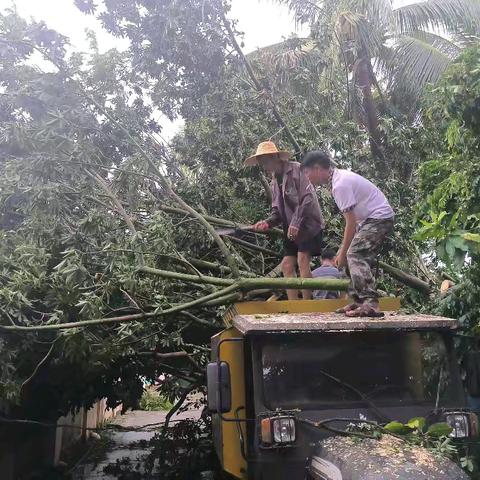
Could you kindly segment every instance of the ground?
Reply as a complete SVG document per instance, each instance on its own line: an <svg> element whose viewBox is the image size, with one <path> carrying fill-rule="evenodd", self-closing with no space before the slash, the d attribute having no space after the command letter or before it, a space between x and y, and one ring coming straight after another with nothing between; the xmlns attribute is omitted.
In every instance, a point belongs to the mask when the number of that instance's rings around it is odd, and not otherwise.
<svg viewBox="0 0 480 480"><path fill-rule="evenodd" d="M92 443L92 447L86 457L73 471L73 480L116 480L115 476L105 474L103 470L106 466L124 458L128 458L133 462L143 455L147 454L148 450L143 449L136 445L140 440L150 440L160 428L150 429L146 426L153 424L163 424L167 411L131 411L114 419L112 424L127 428L139 429L138 431L116 432L112 430L102 434L104 440L108 437L108 441L99 441ZM201 410L190 410L177 414L172 418L172 422L185 419L199 419Z"/></svg>

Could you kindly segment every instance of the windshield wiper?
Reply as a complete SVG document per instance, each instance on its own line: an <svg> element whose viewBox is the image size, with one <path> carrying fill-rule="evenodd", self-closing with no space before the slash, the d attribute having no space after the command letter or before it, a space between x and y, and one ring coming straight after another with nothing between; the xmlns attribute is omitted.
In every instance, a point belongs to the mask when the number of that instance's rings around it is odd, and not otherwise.
<svg viewBox="0 0 480 480"><path fill-rule="evenodd" d="M375 412L380 419L387 422L392 420L384 414L375 404L373 401L368 398L368 396L352 385L334 376L323 370L319 369L318 371L323 375L328 378L341 385L353 392L358 396Z"/></svg>

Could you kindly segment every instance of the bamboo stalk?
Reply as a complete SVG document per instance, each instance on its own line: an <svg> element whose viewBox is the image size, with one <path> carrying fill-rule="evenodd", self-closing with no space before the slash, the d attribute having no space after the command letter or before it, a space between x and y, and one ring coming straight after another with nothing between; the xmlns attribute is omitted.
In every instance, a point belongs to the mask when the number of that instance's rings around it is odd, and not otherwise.
<svg viewBox="0 0 480 480"><path fill-rule="evenodd" d="M204 304L209 301L226 295L239 289L237 285L232 285L228 287L208 295L183 304L177 305L166 310L115 317L87 320L75 322L69 322L61 324L52 324L32 326L6 326L0 325L0 330L24 332L52 330L57 330L77 328L108 324L127 323L139 320L143 320L151 318L164 316L182 311L192 307Z"/></svg>
<svg viewBox="0 0 480 480"><path fill-rule="evenodd" d="M182 281L203 284L208 284L218 286L229 286L236 282L232 279L225 279L217 277L208 276L200 275L194 275L171 271L162 270L144 266L138 269L138 272L146 273L162 277L163 278L168 278L177 280Z"/></svg>
<svg viewBox="0 0 480 480"><path fill-rule="evenodd" d="M245 292L260 289L272 289L276 290L291 289L324 290L331 291L348 291L349 281L350 280L326 278L301 278L297 277L281 278L260 278L256 278L240 279L233 284L238 286L238 290Z"/></svg>
<svg viewBox="0 0 480 480"><path fill-rule="evenodd" d="M209 215L203 215L205 219L209 221L211 224L219 226L233 229L242 227L242 225L237 222L222 218ZM183 215L190 215L188 211L177 207L173 207L165 205L159 205L160 209L168 213ZM278 228L274 228L263 232L256 232L254 233L262 235L269 234L283 235L282 230Z"/></svg>
<svg viewBox="0 0 480 480"><path fill-rule="evenodd" d="M280 290L288 288L321 290L336 291L347 291L349 284L349 280L326 278L302 278L298 277L280 278L270 278L266 277L231 279L225 279L216 277L191 275L178 272L155 269L148 267L140 267L138 271L159 276L163 278L168 278L183 281L189 281L201 284L208 284L227 287L234 287L236 292L245 292L255 290L262 290L269 289Z"/></svg>
<svg viewBox="0 0 480 480"><path fill-rule="evenodd" d="M231 274L231 269L227 266L222 265L218 263L208 261L199 259L189 259L190 263L197 268L202 269L210 270L218 272L222 274ZM242 277L252 277L256 275L251 272L241 271Z"/></svg>
<svg viewBox="0 0 480 480"><path fill-rule="evenodd" d="M216 217L209 215L204 215L204 218L213 224L221 226L235 228L236 224L235 222ZM189 215L189 212L183 209L176 207L169 206L161 204L159 207L164 212L182 215Z"/></svg>
<svg viewBox="0 0 480 480"><path fill-rule="evenodd" d="M279 253L267 248L259 246L232 236L226 235L225 237L227 238L232 242L250 249L256 251L263 253L270 256L276 257L280 257L281 255Z"/></svg>
<svg viewBox="0 0 480 480"><path fill-rule="evenodd" d="M379 261L379 266L387 273L393 278L410 287L423 292L427 294L431 293L431 289L430 285L426 282L403 271L397 268L387 264L385 262Z"/></svg>
<svg viewBox="0 0 480 480"><path fill-rule="evenodd" d="M186 310L193 307L208 304L208 302L218 299L226 300L232 294L260 289L284 289L288 288L295 289L317 289L335 291L343 291L347 290L349 284L348 280L317 278L256 278L238 279L234 280L226 279L224 280L235 282L225 288L208 295L183 304L177 305L166 310L115 317L88 320L58 324L53 324L30 326L15 326L11 325L7 326L0 325L0 330L7 331L26 332L50 330L59 330L86 327L97 325L124 323L149 319L168 315ZM168 272L169 278L182 278L185 274L174 272ZM195 277L199 283L208 283L210 277L203 277L201 282L199 277Z"/></svg>

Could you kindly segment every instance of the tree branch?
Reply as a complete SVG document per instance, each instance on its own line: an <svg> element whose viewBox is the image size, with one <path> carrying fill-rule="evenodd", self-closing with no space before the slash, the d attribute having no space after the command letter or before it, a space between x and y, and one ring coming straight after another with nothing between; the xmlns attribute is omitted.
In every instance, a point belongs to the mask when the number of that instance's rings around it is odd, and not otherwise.
<svg viewBox="0 0 480 480"><path fill-rule="evenodd" d="M171 308L166 310L115 317L64 323L62 324L52 324L32 326L0 326L0 330L9 331L19 331L29 332L33 331L56 330L68 329L100 325L122 323L126 323L151 318L164 316L182 311L188 308L204 304L210 300L223 296L234 291L238 287L235 285L231 286L211 294L180 305Z"/></svg>
<svg viewBox="0 0 480 480"><path fill-rule="evenodd" d="M318 278L294 278L249 278L239 279L225 288L205 296L180 305L177 305L166 310L115 317L64 323L62 324L52 324L32 326L0 326L0 330L9 331L27 332L49 330L59 330L101 325L131 322L151 318L164 316L179 312L197 306L207 304L211 301L221 298L227 298L228 295L239 292L245 292L253 290L270 288L275 290L292 289L303 289L314 290L318 289L332 291L347 291L349 283L349 280ZM173 275L179 275L182 277L186 274L180 274L176 272L168 272L169 278L174 278ZM204 281L208 280L208 277L203 277ZM232 281L228 279L223 279L226 281Z"/></svg>
<svg viewBox="0 0 480 480"><path fill-rule="evenodd" d="M168 278L188 282L210 285L221 286L228 286L233 285L235 281L232 279L225 279L217 277L206 276L202 275L193 275L177 272L162 270L144 266L143 266L138 269L138 272L146 273L162 277L163 278Z"/></svg>
<svg viewBox="0 0 480 480"><path fill-rule="evenodd" d="M192 258L193 259L188 259L190 263L197 268L216 271L222 274L227 274L231 273L231 269L227 266L221 265L221 264L204 260ZM256 275L250 272L241 271L242 277L252 277Z"/></svg>
<svg viewBox="0 0 480 480"><path fill-rule="evenodd" d="M60 337L57 337L52 343L47 353L37 365L30 376L25 380L23 382L21 385L20 389L21 393L25 387L36 375L41 367L46 363L53 353L56 342Z"/></svg>
<svg viewBox="0 0 480 480"><path fill-rule="evenodd" d="M2 43L27 45L31 48L39 52L42 56L53 64L61 72L76 86L83 97L89 102L103 115L107 118L118 128L125 133L126 137L131 144L136 147L142 156L147 162L151 170L157 178L157 180L163 187L169 196L181 207L186 210L202 224L216 243L225 258L235 277L240 277L239 270L235 259L222 239L217 233L212 225L198 212L189 205L173 190L170 180L162 174L156 164L154 159L130 133L130 131L119 121L110 114L95 98L88 94L81 83L75 79L65 66L59 63L49 55L46 51L34 44L24 41L20 41L0 40Z"/></svg>
<svg viewBox="0 0 480 480"><path fill-rule="evenodd" d="M171 409L166 416L164 424L162 431L162 437L165 437L166 433L167 433L170 421L174 414L181 408L187 397L195 388L198 388L198 383L188 387L185 389L176 403Z"/></svg>
<svg viewBox="0 0 480 480"><path fill-rule="evenodd" d="M273 250L263 247L229 235L225 235L225 237L229 239L232 243L235 243L251 250L266 254L267 255L274 257L281 257L281 253L273 251Z"/></svg>
<svg viewBox="0 0 480 480"><path fill-rule="evenodd" d="M402 271L399 269L389 265L384 262L379 261L379 266L387 273L393 278L410 287L420 291L426 294L431 294L431 289L430 285L426 282L420 279Z"/></svg>
<svg viewBox="0 0 480 480"><path fill-rule="evenodd" d="M285 131L290 141L295 149L295 154L300 154L302 150L299 144L287 124L283 119L277 106L273 98L263 87L257 77L250 63L246 57L237 41L229 21L226 17L223 11L221 12L223 23L232 44L244 64L247 71L257 91L266 97L271 105L273 114L278 123Z"/></svg>
<svg viewBox="0 0 480 480"><path fill-rule="evenodd" d="M98 184L104 191L110 199L118 213L119 213L124 220L133 237L136 238L137 234L137 231L129 215L123 206L121 202L117 197L109 186L101 176L97 174L93 174L86 169L85 168L86 173L98 183ZM144 265L145 261L142 253L136 253L137 259L140 265Z"/></svg>
<svg viewBox="0 0 480 480"><path fill-rule="evenodd" d="M113 192L109 186L104 180L104 179L97 174L93 174L87 170L85 170L89 176L95 180L104 191L111 200L115 207L117 211L122 217L127 225L132 234L132 235L136 235L137 231L130 217L120 201Z"/></svg>
<svg viewBox="0 0 480 480"><path fill-rule="evenodd" d="M204 215L204 218L208 220L212 224L228 228L234 229L238 228L240 229L243 225L233 221L209 215ZM160 205L159 208L164 211L168 213L183 215L189 215L188 211L178 208L165 205ZM265 232L254 232L257 234L274 234L283 235L283 231L277 228L273 228Z"/></svg>

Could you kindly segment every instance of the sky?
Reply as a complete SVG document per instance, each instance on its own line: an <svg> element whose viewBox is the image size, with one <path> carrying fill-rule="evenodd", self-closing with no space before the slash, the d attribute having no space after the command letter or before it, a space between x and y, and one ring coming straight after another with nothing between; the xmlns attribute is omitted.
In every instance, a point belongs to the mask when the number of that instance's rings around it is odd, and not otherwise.
<svg viewBox="0 0 480 480"><path fill-rule="evenodd" d="M102 52L114 47L121 49L127 48L127 41L112 36L102 28L101 24L94 16L82 14L75 6L73 0L0 0L0 10L16 5L17 10L22 17L45 21L48 26L69 38L74 50L86 51L88 47L85 34L86 29L93 30L97 35L99 50ZM296 30L295 23L286 6L280 5L273 0L232 0L232 8L229 18L238 20L237 29L244 32L244 51L247 53L261 47L277 43L292 34L303 35L309 33L305 30ZM169 123L166 119L162 123L164 137L171 138L182 122ZM395 0L393 4L400 4L411 3L412 0Z"/></svg>
<svg viewBox="0 0 480 480"><path fill-rule="evenodd" d="M14 3L19 14L28 19L43 20L51 28L68 37L74 50L87 51L88 47L85 34L86 29L93 30L97 35L99 50L103 52L115 47L119 49L125 49L128 45L127 41L114 37L104 30L100 22L94 16L82 14L75 6L73 0L0 0L0 10L11 7ZM232 0L232 9L229 14L229 18L238 20L237 30L244 32L244 51L247 53L258 48L273 44L278 42L294 33L301 34L307 32L295 31L295 23L285 6L279 5L272 0ZM168 140L178 131L182 124L179 120L172 122L165 118L159 120L162 127L162 136Z"/></svg>
<svg viewBox="0 0 480 480"><path fill-rule="evenodd" d="M88 28L94 30L98 36L99 47L103 51L113 47L124 48L126 43L113 37L106 32L94 17L82 14L75 6L73 0L0 0L0 10L15 4L20 15L28 18L32 17L36 20L44 20L48 26L69 37L73 46L77 49L87 49L84 31ZM229 16L238 20L238 28L245 33L245 52L281 41L283 37L289 36L295 29L293 20L285 6L279 5L272 0L232 0L232 9Z"/></svg>

